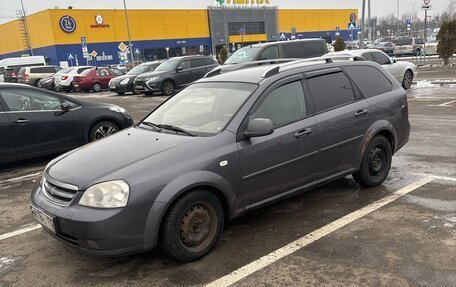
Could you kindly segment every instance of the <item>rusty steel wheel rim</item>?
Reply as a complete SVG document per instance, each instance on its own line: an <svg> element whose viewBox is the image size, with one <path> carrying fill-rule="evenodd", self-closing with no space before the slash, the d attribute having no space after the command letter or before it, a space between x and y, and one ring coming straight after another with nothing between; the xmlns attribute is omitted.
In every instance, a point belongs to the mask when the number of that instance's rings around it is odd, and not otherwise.
<svg viewBox="0 0 456 287"><path fill-rule="evenodd" d="M206 202L199 202L194 204L185 211L181 219L179 226L179 239L183 247L190 252L198 252L204 249L212 242L217 230L217 215L213 206Z"/></svg>

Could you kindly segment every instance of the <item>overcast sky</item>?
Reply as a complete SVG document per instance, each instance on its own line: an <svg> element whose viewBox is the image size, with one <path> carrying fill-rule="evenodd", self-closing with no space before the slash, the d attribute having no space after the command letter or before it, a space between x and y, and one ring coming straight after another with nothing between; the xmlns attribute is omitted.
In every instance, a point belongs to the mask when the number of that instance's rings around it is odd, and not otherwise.
<svg viewBox="0 0 456 287"><path fill-rule="evenodd" d="M56 7L64 8L68 6L72 6L77 9L89 8L94 9L98 8L102 9L123 8L123 0L23 0L26 10L28 14L34 13L43 10ZM362 0L321 0L317 1L311 0L270 0L271 5L277 6L280 8L320 9L343 8L358 8L361 14ZM128 8L155 9L176 9L181 8L192 9L205 8L214 2L210 0L126 0ZM391 13L396 13L397 0L371 0L372 4L372 12L374 16L379 16ZM7 18L16 15L16 10L21 8L20 0L0 0L0 23L12 20ZM413 5L420 15L424 19L424 11L421 11L422 0L400 0L400 13L413 11ZM442 12L449 3L449 0L431 0L432 9L430 15Z"/></svg>

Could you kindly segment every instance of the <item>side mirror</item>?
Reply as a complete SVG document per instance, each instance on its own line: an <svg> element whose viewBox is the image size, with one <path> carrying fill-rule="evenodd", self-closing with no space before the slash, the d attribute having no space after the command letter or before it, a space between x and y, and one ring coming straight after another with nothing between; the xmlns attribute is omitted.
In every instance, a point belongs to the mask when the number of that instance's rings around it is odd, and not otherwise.
<svg viewBox="0 0 456 287"><path fill-rule="evenodd" d="M68 112L70 109L70 105L67 103L62 103L61 106L63 112Z"/></svg>
<svg viewBox="0 0 456 287"><path fill-rule="evenodd" d="M183 66L178 66L176 70L178 72L183 70Z"/></svg>
<svg viewBox="0 0 456 287"><path fill-rule="evenodd" d="M397 63L397 59L396 58L392 58L391 61L393 63Z"/></svg>
<svg viewBox="0 0 456 287"><path fill-rule="evenodd" d="M246 138L257 137L265 136L273 133L274 129L272 121L269 119L261 118L257 118L252 120L248 123L247 129L244 134Z"/></svg>

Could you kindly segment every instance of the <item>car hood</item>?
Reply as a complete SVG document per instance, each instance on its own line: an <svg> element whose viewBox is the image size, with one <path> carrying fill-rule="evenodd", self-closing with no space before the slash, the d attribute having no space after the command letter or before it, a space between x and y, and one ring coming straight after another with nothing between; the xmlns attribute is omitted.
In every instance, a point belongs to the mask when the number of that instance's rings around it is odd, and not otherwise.
<svg viewBox="0 0 456 287"><path fill-rule="evenodd" d="M106 138L89 144L65 154L55 159L49 166L46 172L50 177L59 181L75 185L81 190L84 190L95 183L119 179L124 179L144 169L149 166L162 163L168 157L173 154L178 153L177 148L181 151L190 149L192 145L190 143L199 141L202 139L187 136L154 132L148 129L144 129L139 127L133 127Z"/></svg>
<svg viewBox="0 0 456 287"><path fill-rule="evenodd" d="M119 76L112 79L113 82L119 82L125 79L130 79L135 78L138 76L136 75L126 75L128 74L120 76Z"/></svg>
<svg viewBox="0 0 456 287"><path fill-rule="evenodd" d="M141 74L136 78L138 79L149 78L153 77L160 76L171 73L167 71L155 71L153 72L152 72Z"/></svg>

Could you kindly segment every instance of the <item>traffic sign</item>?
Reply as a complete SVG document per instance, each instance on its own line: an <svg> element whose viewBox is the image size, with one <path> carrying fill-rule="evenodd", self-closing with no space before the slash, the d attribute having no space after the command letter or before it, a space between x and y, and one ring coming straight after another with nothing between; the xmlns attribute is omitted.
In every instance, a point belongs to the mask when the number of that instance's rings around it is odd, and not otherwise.
<svg viewBox="0 0 456 287"><path fill-rule="evenodd" d="M138 48L135 49L135 54L139 55L140 53L140 49Z"/></svg>
<svg viewBox="0 0 456 287"><path fill-rule="evenodd" d="M422 10L431 10L431 5L429 5L423 4L422 6Z"/></svg>
<svg viewBox="0 0 456 287"><path fill-rule="evenodd" d="M93 52L92 50L91 56L95 58L98 54L95 50Z"/></svg>
<svg viewBox="0 0 456 287"><path fill-rule="evenodd" d="M122 42L118 45L118 49L122 52L125 52L127 49L129 47Z"/></svg>
<svg viewBox="0 0 456 287"><path fill-rule="evenodd" d="M432 0L423 0L423 1L425 5L429 5L431 1Z"/></svg>
<svg viewBox="0 0 456 287"><path fill-rule="evenodd" d="M411 25L412 23L411 19L407 19L406 22L407 25Z"/></svg>
<svg viewBox="0 0 456 287"><path fill-rule="evenodd" d="M350 22L352 23L356 23L356 14L355 13L351 13L350 16Z"/></svg>
<svg viewBox="0 0 456 287"><path fill-rule="evenodd" d="M70 52L68 55L68 60L70 61L74 59L74 57Z"/></svg>
<svg viewBox="0 0 456 287"><path fill-rule="evenodd" d="M279 39L282 40L286 40L285 32L284 34L283 31L280 35Z"/></svg>
<svg viewBox="0 0 456 287"><path fill-rule="evenodd" d="M86 37L82 36L84 37L81 37L81 45L82 47L86 47L87 46L87 42Z"/></svg>
<svg viewBox="0 0 456 287"><path fill-rule="evenodd" d="M351 31L356 30L356 27L354 23L350 22L349 24L348 22L348 30Z"/></svg>
<svg viewBox="0 0 456 287"><path fill-rule="evenodd" d="M245 35L246 34L246 30L244 26L240 28L239 31L239 35Z"/></svg>
<svg viewBox="0 0 456 287"><path fill-rule="evenodd" d="M83 58L89 58L89 53L87 52L83 52Z"/></svg>

